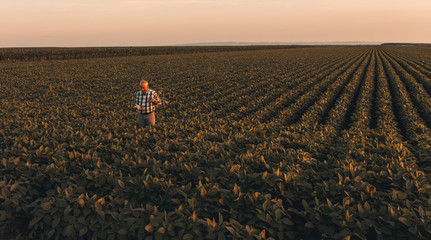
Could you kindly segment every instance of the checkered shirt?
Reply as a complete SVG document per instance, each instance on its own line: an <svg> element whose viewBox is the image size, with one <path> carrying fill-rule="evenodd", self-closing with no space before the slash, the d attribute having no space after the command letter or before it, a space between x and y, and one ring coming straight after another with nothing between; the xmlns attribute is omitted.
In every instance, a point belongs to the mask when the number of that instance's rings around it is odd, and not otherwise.
<svg viewBox="0 0 431 240"><path fill-rule="evenodd" d="M138 91L136 94L135 98L135 102L134 106L140 105L143 108L140 110L138 110L138 112L143 113L150 113L154 111L155 111L155 104L151 102L151 99L155 99L158 101L158 105L161 104L161 101L157 94L154 90L148 89L149 90L145 93L142 92L144 91Z"/></svg>

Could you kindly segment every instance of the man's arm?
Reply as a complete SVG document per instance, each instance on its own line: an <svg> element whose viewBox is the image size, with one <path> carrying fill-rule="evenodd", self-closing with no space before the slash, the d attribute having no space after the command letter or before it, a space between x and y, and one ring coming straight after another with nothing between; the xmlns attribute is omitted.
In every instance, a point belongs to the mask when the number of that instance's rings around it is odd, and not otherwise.
<svg viewBox="0 0 431 240"><path fill-rule="evenodd" d="M139 91L135 96L135 100L134 107L139 110L141 110L141 106L139 104L138 106L139 100Z"/></svg>
<svg viewBox="0 0 431 240"><path fill-rule="evenodd" d="M157 93L156 92L152 93L154 94L154 96L151 101L153 104L160 105L161 103L161 99L159 98Z"/></svg>

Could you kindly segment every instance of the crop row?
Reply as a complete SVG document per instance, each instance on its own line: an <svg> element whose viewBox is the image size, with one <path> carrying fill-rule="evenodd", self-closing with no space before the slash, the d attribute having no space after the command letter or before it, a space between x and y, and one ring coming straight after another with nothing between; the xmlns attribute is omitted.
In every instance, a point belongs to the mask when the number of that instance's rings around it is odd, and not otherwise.
<svg viewBox="0 0 431 240"><path fill-rule="evenodd" d="M398 117L406 132L407 136L418 149L418 160L426 163L429 159L429 154L428 152L430 148L429 142L430 130L426 125L426 123L420 115L416 109L413 100L412 102L408 89L407 91L409 85L403 83L393 68L387 60L383 58L383 65L390 84L390 88L393 95L394 100L394 104L397 109Z"/></svg>
<svg viewBox="0 0 431 240"><path fill-rule="evenodd" d="M298 110L306 110L306 108L318 95L318 94L323 92L329 85L334 83L334 81L359 59L355 58L345 64L341 67L335 68L335 70L330 69L329 71L316 73L310 79L314 81L303 84L298 88L292 90L286 94L291 103L283 109L274 109L274 110L266 108L262 110L263 112L261 115L265 116L268 112L270 117L274 118L271 113L276 112L274 113L280 117L274 119L277 121L284 121L288 123L291 122L291 123L300 118L301 114ZM316 78L322 81L316 82L318 83L314 82ZM338 82L335 84L339 84Z"/></svg>

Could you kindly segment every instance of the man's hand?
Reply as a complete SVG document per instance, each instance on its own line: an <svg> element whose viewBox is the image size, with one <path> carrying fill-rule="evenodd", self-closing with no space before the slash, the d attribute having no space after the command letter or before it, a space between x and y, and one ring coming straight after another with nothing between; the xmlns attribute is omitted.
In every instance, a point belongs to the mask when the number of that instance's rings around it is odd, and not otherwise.
<svg viewBox="0 0 431 240"><path fill-rule="evenodd" d="M152 99L151 102L154 104L158 104L158 101L156 99Z"/></svg>
<svg viewBox="0 0 431 240"><path fill-rule="evenodd" d="M137 105L134 107L138 110L141 110L143 108L139 105Z"/></svg>

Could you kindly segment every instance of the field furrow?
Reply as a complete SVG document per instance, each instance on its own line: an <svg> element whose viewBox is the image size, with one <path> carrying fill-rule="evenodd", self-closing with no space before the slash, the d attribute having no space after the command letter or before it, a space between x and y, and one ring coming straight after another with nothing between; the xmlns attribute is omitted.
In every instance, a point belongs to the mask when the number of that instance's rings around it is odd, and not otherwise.
<svg viewBox="0 0 431 240"><path fill-rule="evenodd" d="M368 66L371 58L371 52L368 52L366 57L355 70L348 75L346 79L348 80L343 88L339 89L333 96L334 96L329 102L327 110L323 113L321 118L318 124L323 125L327 124L331 125L336 122L338 127L341 127L340 117L342 116L347 117L347 108L350 104L350 100L355 96L351 94L354 94L358 90L364 76L366 67Z"/></svg>
<svg viewBox="0 0 431 240"><path fill-rule="evenodd" d="M393 49L389 49L389 51L397 56L397 58L402 59L408 62L410 62L414 69L421 67L428 75L428 77L431 77L429 74L431 71L430 59L425 54L421 52L417 52L413 55L411 51L406 52L400 51L394 51Z"/></svg>
<svg viewBox="0 0 431 240"><path fill-rule="evenodd" d="M431 97L419 82L417 82L415 78L411 75L405 71L402 70L404 69L386 54L385 55L386 58L391 65L393 70L399 76L397 76L403 83L406 89L409 94L410 98L418 111L419 114L427 126L431 129Z"/></svg>
<svg viewBox="0 0 431 240"><path fill-rule="evenodd" d="M377 50L374 50L374 63L373 76L374 74L372 89L373 89L372 96L371 106L370 113L371 117L370 122L370 128L374 129L377 127L378 117L377 111L378 93L378 69L377 54Z"/></svg>
<svg viewBox="0 0 431 240"><path fill-rule="evenodd" d="M376 94L377 98L377 123L376 125L378 129L390 129L394 132L400 132L402 139L407 139L406 134L406 127L404 123L400 119L400 115L399 110L395 104L394 106L394 97L391 90L391 86L387 78L379 52L377 52L376 60L377 68L377 82L376 86L377 90Z"/></svg>
<svg viewBox="0 0 431 240"><path fill-rule="evenodd" d="M276 99L274 99L267 104L265 104L259 100L249 108L245 108L248 114L244 120L244 121L255 120L261 123L265 123L276 117L285 108L297 100L297 98L305 93L311 89L309 88L316 88L319 86L326 86L330 77L341 72L356 61L360 56L354 56L353 58L349 58L346 63L337 63L328 67L329 68L322 71L317 69L309 74L298 79L298 83L296 87L290 86L282 87L283 94Z"/></svg>
<svg viewBox="0 0 431 240"><path fill-rule="evenodd" d="M261 109L267 109L264 116L258 118L264 119L283 108L283 106L289 104L290 95L286 93L286 90L297 89L300 84L302 87L314 83L311 81L316 81L315 77L315 73L320 70L323 74L327 74L345 65L345 62L354 57L348 57L350 59L344 58L341 60L332 61L328 64L305 70L307 71L299 70L294 70L293 74L289 77L295 80L284 84L277 79L269 79L261 80L258 85L251 88L249 92L242 94L237 94L242 97L239 101L232 102L236 105L230 107L231 112L230 119L238 121L255 113L263 110ZM247 96L251 94L259 96L250 100ZM271 92L271 95L266 93Z"/></svg>
<svg viewBox="0 0 431 240"><path fill-rule="evenodd" d="M407 58L406 56L395 54L391 52L394 56L396 61L407 71L422 83L427 90L429 89L429 85L431 84L431 66L427 65L426 62L418 60Z"/></svg>
<svg viewBox="0 0 431 240"><path fill-rule="evenodd" d="M365 71L361 84L360 89L357 90L353 98L352 103L349 107L347 116L343 124L343 129L347 129L351 127L355 127L359 129L364 129L371 128L371 122L374 117L372 112L373 106L373 100L375 103L375 77L376 79L375 72L376 61L375 57L376 53L373 49L371 59Z"/></svg>
<svg viewBox="0 0 431 240"><path fill-rule="evenodd" d="M364 107L366 109L360 109L363 111L369 111L369 101L371 98L368 93L370 93L368 85L366 85L367 79L371 78L367 76L370 72L372 75L371 67L373 63L374 58L374 54L375 53L371 52L371 56L368 60L367 64L361 75L359 85L357 85L354 91L351 101L347 106L347 111L342 124L342 130L350 128L353 124L357 123L369 118L369 114L365 113L361 115L354 120L353 121L353 116L355 112L356 108L360 108ZM368 125L368 120L362 127L366 129ZM365 99L361 94L368 94ZM361 102L359 101L364 100Z"/></svg>
<svg viewBox="0 0 431 240"><path fill-rule="evenodd" d="M431 150L429 140L429 136L431 136L431 131L425 124L425 122L416 109L413 102L410 98L406 87L390 64L388 59L386 59L383 53L381 53L382 61L385 71L387 77L389 82L390 90L393 96L393 104L398 116L400 123L404 126L408 142L416 149L415 154L417 156L418 164L423 167L428 165L431 158Z"/></svg>
<svg viewBox="0 0 431 240"><path fill-rule="evenodd" d="M270 116L271 120L268 125L277 124L284 126L292 124L300 120L310 107L314 105L316 101L318 101L327 95L334 96L333 91L338 92L342 90L349 80L349 79L359 67L361 62L367 57L367 53L353 60L352 61L328 75L324 76L324 79L319 84L311 85L309 89L300 92L294 91L290 94L292 97L292 103L285 108L280 110L279 113L274 116Z"/></svg>

